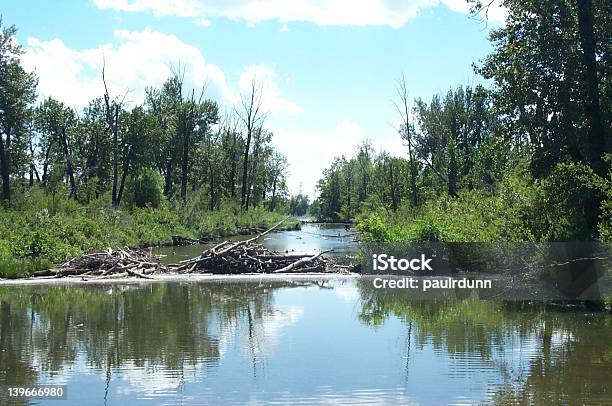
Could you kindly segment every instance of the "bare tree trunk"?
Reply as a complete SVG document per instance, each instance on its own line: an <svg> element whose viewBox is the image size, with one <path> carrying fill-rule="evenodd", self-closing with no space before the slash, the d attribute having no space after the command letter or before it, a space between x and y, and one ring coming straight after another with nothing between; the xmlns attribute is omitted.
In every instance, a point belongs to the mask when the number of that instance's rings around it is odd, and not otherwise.
<svg viewBox="0 0 612 406"><path fill-rule="evenodd" d="M77 193L77 189L75 180L74 175L74 170L70 151L69 146L67 132L65 127L63 127L61 133L61 138L64 156L66 163L67 174L69 179L71 189L70 196L76 200L78 199Z"/></svg>
<svg viewBox="0 0 612 406"><path fill-rule="evenodd" d="M192 94L189 113L184 115L183 131L184 131L182 147L183 146L181 162L181 197L184 203L186 201L189 166L189 150L191 142L191 137L193 129L193 123L195 112L195 105L194 94L192 90Z"/></svg>
<svg viewBox="0 0 612 406"><path fill-rule="evenodd" d="M396 105L397 109L403 120L402 127L403 125L403 132L402 137L407 143L408 148L410 183L412 203L416 208L418 201L418 193L416 185L417 172L412 136L410 131L409 98L406 82L403 75L398 85L397 90L398 95L402 104L401 107ZM400 133L402 133L401 129L400 127Z"/></svg>
<svg viewBox="0 0 612 406"><path fill-rule="evenodd" d="M113 174L112 197L112 203L113 207L118 207L119 204L118 199L118 110L118 106L115 106L114 118L111 122L111 129L113 136Z"/></svg>
<svg viewBox="0 0 612 406"><path fill-rule="evenodd" d="M184 135L182 156L181 161L181 198L185 203L187 194L188 172L189 167L188 164L188 159L190 143L190 136L187 129L187 134Z"/></svg>
<svg viewBox="0 0 612 406"><path fill-rule="evenodd" d="M232 145L231 150L231 156L230 154L231 159L230 182L230 195L233 199L235 196L235 181L237 169L236 145L237 139L236 132L234 132Z"/></svg>
<svg viewBox="0 0 612 406"><path fill-rule="evenodd" d="M609 151L610 145L606 145L606 139L601 115L599 97L599 81L597 73L596 50L596 39L594 29L594 20L592 0L576 0L578 19L578 28L582 52L582 62L583 66L585 95L584 108L588 128L586 144L586 154L588 163L597 174L605 179L607 175L603 155ZM587 201L585 211L590 228L593 232L597 231L601 199L595 196Z"/></svg>
<svg viewBox="0 0 612 406"><path fill-rule="evenodd" d="M251 140L251 132L249 129L247 132L247 141L245 147L243 162L242 187L241 194L241 207L248 211L247 188L248 190L248 164L249 152Z"/></svg>
<svg viewBox="0 0 612 406"><path fill-rule="evenodd" d="M128 147L127 153L124 154L123 169L119 189L117 199L117 206L119 206L121 202L124 190L127 177L129 170L131 159L132 151L132 147Z"/></svg>
<svg viewBox="0 0 612 406"><path fill-rule="evenodd" d="M50 152L52 147L52 143L53 139L49 139L49 144L45 152L45 158L43 166L43 170L42 179L43 186L47 186L46 185L48 178L48 168L49 164Z"/></svg>
<svg viewBox="0 0 612 406"><path fill-rule="evenodd" d="M172 191L173 184L172 183L172 169L173 165L172 161L170 161L166 163L165 177L164 184L164 195L169 197Z"/></svg>
<svg viewBox="0 0 612 406"><path fill-rule="evenodd" d="M2 181L3 199L6 203L6 204L10 204L11 193L10 190L10 175L9 154L8 150L10 146L10 128L6 135L6 145L1 133L0 136L0 169L2 177Z"/></svg>
<svg viewBox="0 0 612 406"><path fill-rule="evenodd" d="M585 113L588 126L587 151L587 155L589 163L595 172L604 178L606 175L606 169L602 157L609 147L605 145L604 128L603 129L599 98L599 81L597 73L596 50L596 38L594 30L594 20L592 0L576 0L578 16L578 22L579 34L582 51L582 61L584 72L585 101L584 99Z"/></svg>
<svg viewBox="0 0 612 406"><path fill-rule="evenodd" d="M393 160L390 160L390 192L392 203L392 209L394 212L397 211L398 207L397 190L397 185L394 178L394 164Z"/></svg>
<svg viewBox="0 0 612 406"><path fill-rule="evenodd" d="M245 206L248 209L250 203L253 184L257 169L258 165L257 164L259 159L260 145L259 141L256 141L253 156L253 164L247 179L247 185L248 183L247 192ZM261 132L261 129L257 130Z"/></svg>
<svg viewBox="0 0 612 406"><path fill-rule="evenodd" d="M276 206L276 195L277 181L278 175L276 175L273 180L272 191L272 195L270 207L270 211L274 211Z"/></svg>
<svg viewBox="0 0 612 406"><path fill-rule="evenodd" d="M35 164L35 152L33 144L31 138L29 144L30 152L30 170L29 172L30 176L29 183L30 187L32 187L34 183L34 175L39 184L41 180Z"/></svg>
<svg viewBox="0 0 612 406"><path fill-rule="evenodd" d="M241 200L241 207L246 210L248 210L248 200L250 191L249 176L249 157L251 140L257 128L261 128L264 118L264 116L260 113L261 105L261 89L258 88L255 80L253 80L251 84L251 91L249 97L242 97L242 114L240 117L245 126L247 135L243 161L242 187Z"/></svg>

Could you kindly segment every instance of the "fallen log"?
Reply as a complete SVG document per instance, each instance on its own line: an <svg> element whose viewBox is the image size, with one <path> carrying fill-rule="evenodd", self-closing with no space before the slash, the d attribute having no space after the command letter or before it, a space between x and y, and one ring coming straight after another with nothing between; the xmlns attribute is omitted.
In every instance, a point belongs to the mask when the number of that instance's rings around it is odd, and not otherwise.
<svg viewBox="0 0 612 406"><path fill-rule="evenodd" d="M283 268L273 271L275 273L279 273L288 272L298 268L301 266L311 262L315 260L324 254L333 251L332 249L328 249L330 250L325 250L311 257L301 259Z"/></svg>
<svg viewBox="0 0 612 406"><path fill-rule="evenodd" d="M155 279L155 278L139 273L130 269L126 270L127 274L131 276L135 276L144 279Z"/></svg>
<svg viewBox="0 0 612 406"><path fill-rule="evenodd" d="M263 232L252 238L246 240L240 241L232 245L217 253L217 255L221 256L232 250L244 245L257 241L260 238L269 233L275 229L288 219L291 217L288 216L282 220L278 223L269 229Z"/></svg>

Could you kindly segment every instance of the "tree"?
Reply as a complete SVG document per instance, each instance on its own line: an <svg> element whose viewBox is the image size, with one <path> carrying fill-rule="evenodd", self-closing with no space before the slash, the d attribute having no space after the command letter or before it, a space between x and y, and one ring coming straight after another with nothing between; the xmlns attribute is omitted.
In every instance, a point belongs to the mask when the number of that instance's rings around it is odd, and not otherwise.
<svg viewBox="0 0 612 406"><path fill-rule="evenodd" d="M111 177L113 166L113 138L108 136L106 116L106 107L102 98L96 98L90 102L81 115L75 135L73 145L74 157L82 171L80 175L79 183L88 185L94 197L98 197L103 193L111 188ZM50 139L46 145L42 145L41 158L44 164L43 175L44 180L47 170L52 143Z"/></svg>
<svg viewBox="0 0 612 406"><path fill-rule="evenodd" d="M227 169L225 180L225 187L232 199L236 197L236 185L238 173L238 166L244 145L244 141L241 136L238 130L239 123L237 117L232 115L224 120L224 125L221 137L221 146L223 158L223 167Z"/></svg>
<svg viewBox="0 0 612 406"><path fill-rule="evenodd" d="M236 113L244 125L245 135L245 145L243 155L242 189L241 193L241 207L248 211L249 183L249 156L253 137L262 131L265 115L262 111L262 89L260 84L259 86L254 78L251 83L250 92L246 95L243 94L241 98L241 109Z"/></svg>
<svg viewBox="0 0 612 406"><path fill-rule="evenodd" d="M119 206L118 188L119 174L119 166L120 162L119 157L119 141L120 121L119 123L120 113L123 109L123 99L111 98L106 81L105 74L105 61L102 70L102 79L105 91L104 96L105 114L107 130L107 134L111 135L112 141L112 204L114 208Z"/></svg>
<svg viewBox="0 0 612 406"><path fill-rule="evenodd" d="M138 207L143 208L148 206L156 208L160 205L163 196L161 183L163 182L159 174L151 169L143 168L133 174L130 186L133 203Z"/></svg>
<svg viewBox="0 0 612 406"><path fill-rule="evenodd" d="M494 30L490 37L495 49L476 70L495 83L495 105L513 137L526 140L533 151L532 172L535 177L542 178L550 174L560 162L587 163L600 177L605 177L606 167L603 161L604 154L610 151L610 135L612 80L612 68L609 62L612 56L612 5L608 0L506 0L504 4L509 13L504 27ZM584 211L590 213L590 228L596 232L601 196L593 195Z"/></svg>
<svg viewBox="0 0 612 406"><path fill-rule="evenodd" d="M36 110L37 122L37 126L44 137L48 139L46 143L49 145L54 145L59 148L58 155L60 155L65 167L65 172L70 184L70 197L78 200L76 176L76 170L73 159L71 144L71 135L77 127L77 118L74 111L60 102L52 98L47 98Z"/></svg>
<svg viewBox="0 0 612 406"><path fill-rule="evenodd" d="M11 192L12 155L14 155L12 146L13 140L24 136L28 131L27 126L32 113L31 105L35 99L35 91L37 84L37 77L32 73L28 73L21 67L19 58L23 51L15 39L16 28L12 26L3 28L1 15L0 18L0 170L2 181L2 197L6 204L10 204Z"/></svg>
<svg viewBox="0 0 612 406"><path fill-rule="evenodd" d="M582 52L582 62L584 86L584 113L586 118L587 128L587 137L586 156L589 163L596 173L603 177L607 176L604 163L602 151L605 151L605 138L599 99L599 80L597 70L597 40L594 28L594 13L592 0L576 0L579 38Z"/></svg>
<svg viewBox="0 0 612 406"><path fill-rule="evenodd" d="M291 196L289 204L289 214L296 216L302 216L306 215L310 205L308 196L301 194L297 194L299 195Z"/></svg>
<svg viewBox="0 0 612 406"><path fill-rule="evenodd" d="M180 185L180 193L182 201L186 199L190 173L194 165L196 152L213 125L218 122L218 105L213 101L203 99L204 90L203 88L197 100L193 89L188 99L183 96L184 78L184 73L179 69L162 85L161 89L147 89L147 104L150 114L155 117L160 147L156 159L156 164L164 178L164 193L167 197L172 195L174 182L178 181Z"/></svg>
<svg viewBox="0 0 612 406"><path fill-rule="evenodd" d="M276 207L277 201L277 190L280 190L279 186L283 180L283 177L288 167L288 163L285 156L277 152L273 152L268 160L269 164L268 170L269 174L269 182L272 186L272 192L269 210L274 211Z"/></svg>
<svg viewBox="0 0 612 406"><path fill-rule="evenodd" d="M405 78L403 74L396 88L397 95L399 99L399 103L394 104L401 118L401 123L397 131L405 142L408 148L408 155L410 168L409 172L410 176L411 200L413 206L417 206L418 202L417 177L418 175L417 163L415 157L414 132L410 120L410 115L408 91Z"/></svg>
<svg viewBox="0 0 612 406"><path fill-rule="evenodd" d="M121 119L124 130L121 132L122 136L119 141L119 148L121 155L121 174L116 199L117 207L121 203L128 175L138 169L148 167L145 157L147 148L154 143L153 134L153 120L151 116L145 112L143 106L136 106L129 112L124 112Z"/></svg>

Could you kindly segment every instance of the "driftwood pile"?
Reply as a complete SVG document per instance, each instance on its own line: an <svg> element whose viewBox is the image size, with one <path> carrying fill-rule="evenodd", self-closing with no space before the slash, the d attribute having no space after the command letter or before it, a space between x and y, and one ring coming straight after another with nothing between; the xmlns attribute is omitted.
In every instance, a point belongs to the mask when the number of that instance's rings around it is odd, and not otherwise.
<svg viewBox="0 0 612 406"><path fill-rule="evenodd" d="M317 254L286 254L269 251L255 241L273 230L285 221L283 220L271 228L250 239L237 242L225 241L205 251L198 257L183 261L176 267L170 269L180 273L205 273L228 274L263 273L308 272L323 272L331 270L333 264L330 260L321 256L333 250L322 251Z"/></svg>
<svg viewBox="0 0 612 406"><path fill-rule="evenodd" d="M263 273L306 272L324 272L331 269L332 261L321 256L331 250L322 251L317 254L285 254L269 251L259 244L249 241L231 243L226 241L204 252L198 257L183 261L178 267L171 269L180 273L205 273L228 274Z"/></svg>
<svg viewBox="0 0 612 406"><path fill-rule="evenodd" d="M113 250L109 248L105 250L82 255L82 256L74 258L63 264L57 269L34 272L31 276L38 277L64 277L68 276L91 277L95 279L110 278L116 278L132 276L139 277L145 279L152 279L149 275L155 273L167 272L168 268L160 262L160 258L156 256L151 255L149 251L142 250L120 249Z"/></svg>

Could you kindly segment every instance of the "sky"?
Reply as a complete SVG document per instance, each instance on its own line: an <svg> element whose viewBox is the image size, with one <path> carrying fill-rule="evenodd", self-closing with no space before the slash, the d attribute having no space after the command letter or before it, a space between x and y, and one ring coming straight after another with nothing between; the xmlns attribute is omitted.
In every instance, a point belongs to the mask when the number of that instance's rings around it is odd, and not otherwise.
<svg viewBox="0 0 612 406"><path fill-rule="evenodd" d="M132 104L142 104L146 86L159 86L179 63L185 70L186 86L199 89L206 84L206 96L218 101L224 111L230 112L255 78L262 86L267 128L274 133L273 142L289 161L288 185L291 193L303 192L314 198L316 182L335 156L352 155L359 144L368 139L378 151L385 150L395 156L405 156L407 151L393 126L400 120L393 104L398 79L404 75L411 99L420 98L426 100L453 87L485 82L474 71L472 66L492 51L487 33L504 21L504 9L495 9L489 12L490 21L486 24L469 17L467 4L461 0L56 0L3 0L0 10L4 25L17 25L17 38L25 50L22 61L26 69L35 71L39 77L39 98L52 96L77 109L84 107L88 101L103 94L101 68L104 63L110 94L127 97Z"/></svg>

